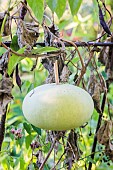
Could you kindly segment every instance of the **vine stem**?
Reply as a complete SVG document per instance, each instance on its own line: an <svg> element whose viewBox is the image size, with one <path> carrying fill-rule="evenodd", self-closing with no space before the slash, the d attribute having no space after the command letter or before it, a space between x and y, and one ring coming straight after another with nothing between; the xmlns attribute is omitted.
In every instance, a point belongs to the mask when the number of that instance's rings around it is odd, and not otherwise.
<svg viewBox="0 0 113 170"><path fill-rule="evenodd" d="M91 158L93 161L95 154L97 142L97 133L101 125L102 118L103 114L106 101L106 97L107 95L106 90L103 97L101 108L102 112L102 114L99 114L97 125L94 137L93 146L92 144ZM92 166L92 162L89 162L89 165L88 170L91 170ZM107 90L109 86L107 82L106 81L107 86Z"/></svg>
<svg viewBox="0 0 113 170"><path fill-rule="evenodd" d="M1 116L0 127L0 150L1 152L2 144L4 139L5 129L5 124L6 116L6 112ZM7 109L6 108L6 110L7 110Z"/></svg>
<svg viewBox="0 0 113 170"><path fill-rule="evenodd" d="M46 157L40 167L39 170L43 170L44 166L48 159L55 145L57 137L55 138L54 139L54 140L48 153Z"/></svg>
<svg viewBox="0 0 113 170"><path fill-rule="evenodd" d="M60 50L50 54L38 54L34 55L32 54L24 55L26 54L21 54L13 50L7 46L2 42L1 41L1 46L10 51L11 53L21 57L22 57L26 58L24 57L33 58L46 57L46 58L51 57L55 57L55 55L57 55L61 54L61 51Z"/></svg>

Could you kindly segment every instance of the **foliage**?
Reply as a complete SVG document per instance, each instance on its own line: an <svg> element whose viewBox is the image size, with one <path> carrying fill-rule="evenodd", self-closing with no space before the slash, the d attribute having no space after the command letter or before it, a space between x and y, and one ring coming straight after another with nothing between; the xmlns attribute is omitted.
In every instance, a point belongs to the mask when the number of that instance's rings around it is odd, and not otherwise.
<svg viewBox="0 0 113 170"><path fill-rule="evenodd" d="M4 1L1 0L0 17L0 26L1 30L0 35L0 40L1 44L0 49L0 81L2 82L4 76L12 78L14 86L12 90L13 99L6 109L7 110L7 114L5 126L5 134L0 153L0 169L7 170L18 169L27 169L34 170L39 168L50 150L55 137L60 134L57 132L47 132L30 124L24 117L22 111L22 103L26 94L33 88L51 80L54 81L54 75L52 78L49 70L46 66L47 62L44 57L48 57L48 64L51 58L52 65L57 58L61 55L64 63L61 62L59 68L62 76L63 64L68 67L68 77L65 76L66 80L68 79L68 83L78 85L88 91L92 97L95 103L95 109L91 119L87 124L70 132L70 131L61 134L54 146L52 152L44 165L44 170L48 170L56 166L56 169L69 169L73 169L86 170L91 162L92 164L92 169L101 170L107 169L112 170L113 168L111 153L113 153L113 148L112 144L113 138L113 130L111 126L108 129L107 125L112 122L113 114L113 71L112 48L87 46L83 46L79 48L73 45L73 41L81 42L85 42L94 40L101 35L102 37L96 41L105 42L112 42L112 36L107 39L106 29L102 25L99 19L99 14L98 1L94 0L90 1L86 0L46 0L46 5L44 0L35 0L35 2L30 0L24 1L25 4L21 3L20 0ZM100 0L99 2L104 18L104 22L108 23L108 28L112 33L113 26L112 28L109 12L112 14L113 10L113 3L109 0ZM98 133L98 141L96 147L94 160L91 156L91 152L97 127ZM27 31L24 33L28 36L25 40L17 29L21 24L22 32ZM1 100L5 92L4 93L0 82L0 112L1 110ZM18 27L18 17L22 15L26 23L20 22ZM71 144L73 152L69 155L68 148L70 148L67 143ZM75 135L76 140L74 141L69 138L69 134ZM97 123L100 116L102 126L98 128ZM86 67L85 72L80 58L81 57ZM103 133L102 139L107 138L103 144L100 137ZM21 92L17 85L17 84L21 84ZM45 42L46 47L43 46L40 42ZM18 64L19 72L15 71ZM36 29L38 24L39 29L38 34ZM10 21L12 21L11 30L10 29ZM7 41L12 41L9 45ZM2 123L2 115L0 115L1 121ZM107 130L103 132L103 127ZM104 103L104 98L107 101ZM50 41L48 43L48 36ZM105 1L105 7L103 4ZM29 21L30 25L27 24ZM7 13L2 12L7 11Z"/></svg>

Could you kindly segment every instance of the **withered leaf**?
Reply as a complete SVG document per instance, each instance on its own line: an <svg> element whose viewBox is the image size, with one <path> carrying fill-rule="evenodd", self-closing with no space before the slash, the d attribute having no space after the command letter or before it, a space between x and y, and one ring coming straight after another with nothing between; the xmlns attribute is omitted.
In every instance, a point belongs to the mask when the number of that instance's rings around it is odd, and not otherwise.
<svg viewBox="0 0 113 170"><path fill-rule="evenodd" d="M52 25L48 27L48 30L47 27L44 26L44 36L45 46L55 46L56 44L55 43L56 39L55 36L59 37L60 36L58 27L54 24L52 24Z"/></svg>
<svg viewBox="0 0 113 170"><path fill-rule="evenodd" d="M6 109L7 104L12 100L12 96L11 93L13 85L12 80L11 78L3 77L3 78L0 82L0 114L4 114L4 113Z"/></svg>
<svg viewBox="0 0 113 170"><path fill-rule="evenodd" d="M108 58L109 47L103 47L99 54L98 61L100 62L104 65L106 65L106 62ZM109 41L104 41L107 42Z"/></svg>
<svg viewBox="0 0 113 170"><path fill-rule="evenodd" d="M58 69L59 77L60 77L62 70L64 66L64 62L65 54L63 52L60 54L58 54L53 57L45 58L47 57L42 58L42 62L43 66L47 69L49 74L46 80L46 83L53 83L55 82L54 69L54 64L57 59L58 61ZM44 27L44 40L45 46L51 46L58 47L58 43L55 42L58 42L58 38L56 38L60 36L58 27L53 23L52 25L48 27L44 26L43 29ZM62 46L63 48L63 43Z"/></svg>
<svg viewBox="0 0 113 170"><path fill-rule="evenodd" d="M26 50L25 53L26 55L30 53L32 48L36 42L39 36L39 25L34 24L30 23L26 23L21 19L19 19L17 27L17 28L18 44L21 49L22 47L26 46Z"/></svg>
<svg viewBox="0 0 113 170"><path fill-rule="evenodd" d="M11 94L12 86L13 86L12 79L11 78L3 77L3 78L0 82L0 95L4 94L2 93L10 95Z"/></svg>
<svg viewBox="0 0 113 170"><path fill-rule="evenodd" d="M105 153L108 157L109 155L109 159L113 162L113 144L111 144L110 139L108 143L105 147Z"/></svg>
<svg viewBox="0 0 113 170"><path fill-rule="evenodd" d="M38 168L40 167L44 160L44 158L42 150L38 150L36 154L34 155L37 157L37 161L36 164Z"/></svg>
<svg viewBox="0 0 113 170"><path fill-rule="evenodd" d="M110 119L109 121L105 121L104 123L100 128L97 133L97 139L100 144L105 145L108 143L112 134L112 130L113 126L112 128L113 123Z"/></svg>
<svg viewBox="0 0 113 170"><path fill-rule="evenodd" d="M0 58L0 73L3 74L4 70L5 72L7 68L8 60L9 50L5 52Z"/></svg>
<svg viewBox="0 0 113 170"><path fill-rule="evenodd" d="M100 53L98 60L104 65L105 65L105 70L107 74L108 80L113 81L113 48L111 47L103 47ZM111 37L107 38L108 39L104 42L113 42L113 38Z"/></svg>
<svg viewBox="0 0 113 170"><path fill-rule="evenodd" d="M94 99L94 104L95 108L99 114L100 112L101 114L101 108L100 101L101 91L100 84L98 83L95 84L94 93L92 95L93 101Z"/></svg>
<svg viewBox="0 0 113 170"><path fill-rule="evenodd" d="M74 162L75 161L79 160L80 156L82 153L78 146L77 141L77 135L74 131L70 131L67 141L67 145L65 150L66 154L66 162L68 169L69 170L71 170L72 166Z"/></svg>
<svg viewBox="0 0 113 170"><path fill-rule="evenodd" d="M62 72L60 76L61 82L68 82L69 78L69 77L71 73L69 69L65 64L62 70Z"/></svg>
<svg viewBox="0 0 113 170"><path fill-rule="evenodd" d="M102 85L101 87L100 83L98 83L97 79L93 72L92 72L89 79L88 86L88 91L91 96L92 96L94 103L95 108L99 114L100 112L101 114L101 109L100 100Z"/></svg>

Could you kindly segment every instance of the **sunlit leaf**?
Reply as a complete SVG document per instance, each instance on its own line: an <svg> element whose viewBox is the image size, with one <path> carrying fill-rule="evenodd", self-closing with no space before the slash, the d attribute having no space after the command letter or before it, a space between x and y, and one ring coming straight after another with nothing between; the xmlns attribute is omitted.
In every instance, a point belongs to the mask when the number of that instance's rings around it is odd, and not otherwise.
<svg viewBox="0 0 113 170"><path fill-rule="evenodd" d="M25 122L24 121L23 125L28 134L31 134L31 128L30 124L29 124Z"/></svg>
<svg viewBox="0 0 113 170"><path fill-rule="evenodd" d="M41 134L41 129L36 127L32 125L33 130L36 131L40 136Z"/></svg>
<svg viewBox="0 0 113 170"><path fill-rule="evenodd" d="M33 136L29 135L28 136L27 135L25 139L26 147L28 149L32 141L32 137Z"/></svg>
<svg viewBox="0 0 113 170"><path fill-rule="evenodd" d="M33 3L33 0L27 0L28 3L35 15L39 22L42 23L44 10L44 1L42 0L35 0Z"/></svg>
<svg viewBox="0 0 113 170"><path fill-rule="evenodd" d="M76 15L79 9L82 2L82 0L68 0L71 11L72 15Z"/></svg>
<svg viewBox="0 0 113 170"><path fill-rule="evenodd" d="M66 6L66 0L57 0L57 5L55 11L57 15L59 18L62 17L63 14L65 10Z"/></svg>
<svg viewBox="0 0 113 170"><path fill-rule="evenodd" d="M8 73L10 76L16 66L19 62L20 61L25 58L23 57L17 56L16 54L12 54L12 56L10 56L8 64ZM24 53L25 47L21 48L21 49L16 52L20 54Z"/></svg>
<svg viewBox="0 0 113 170"><path fill-rule="evenodd" d="M0 56L6 52L6 49L4 47L0 47Z"/></svg>
<svg viewBox="0 0 113 170"><path fill-rule="evenodd" d="M12 39L11 44L10 46L12 50L17 51L19 50L18 42L18 38L17 35L14 35Z"/></svg>
<svg viewBox="0 0 113 170"><path fill-rule="evenodd" d="M53 13L55 11L57 4L58 0L47 0L47 3L49 7L52 11Z"/></svg>
<svg viewBox="0 0 113 170"><path fill-rule="evenodd" d="M32 50L32 54L44 53L49 52L55 51L59 51L59 49L54 47L43 47L35 49Z"/></svg>

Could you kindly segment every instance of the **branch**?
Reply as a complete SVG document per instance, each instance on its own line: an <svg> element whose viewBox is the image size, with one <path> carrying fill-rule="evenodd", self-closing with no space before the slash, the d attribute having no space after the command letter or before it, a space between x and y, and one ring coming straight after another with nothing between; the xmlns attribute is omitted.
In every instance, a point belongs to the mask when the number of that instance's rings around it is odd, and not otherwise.
<svg viewBox="0 0 113 170"><path fill-rule="evenodd" d="M113 42L75 42L73 41L74 44L78 47L85 47L92 46L96 47L101 46L99 47L104 46L113 46ZM45 47L45 43L41 42L43 43L38 42L36 43L35 43L34 47L38 45L44 47ZM11 41L5 41L7 42L2 42L8 47L10 47ZM73 45L69 43L65 42L64 43L66 47L72 47ZM57 43L58 46L61 47L61 44Z"/></svg>
<svg viewBox="0 0 113 170"><path fill-rule="evenodd" d="M53 57L58 55L62 53L60 50L56 52L54 52L47 54L34 54L36 55L31 54L25 55L26 54L21 54L13 50L7 46L2 42L1 41L1 46L2 46L6 49L10 51L11 53L21 57L35 58L44 57L48 58L49 57Z"/></svg>
<svg viewBox="0 0 113 170"><path fill-rule="evenodd" d="M45 159L39 169L39 170L43 170L44 166L48 159L54 147L56 142L56 138L55 138L48 153Z"/></svg>

